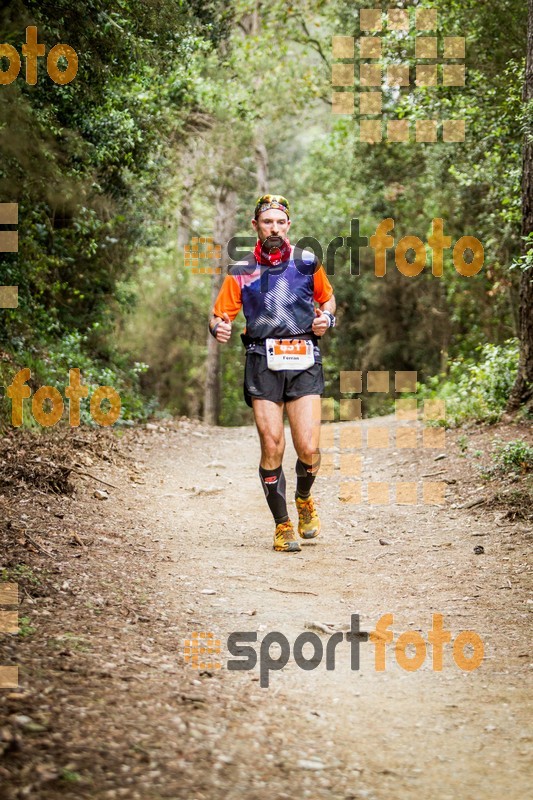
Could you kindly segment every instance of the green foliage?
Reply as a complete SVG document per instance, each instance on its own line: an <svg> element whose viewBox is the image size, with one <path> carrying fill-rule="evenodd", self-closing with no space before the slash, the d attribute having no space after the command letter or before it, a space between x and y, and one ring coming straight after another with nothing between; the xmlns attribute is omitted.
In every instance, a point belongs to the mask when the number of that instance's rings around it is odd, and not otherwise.
<svg viewBox="0 0 533 800"><path fill-rule="evenodd" d="M520 256L514 259L509 268L511 270L516 269L521 271L525 271L533 268L533 233L531 233L526 237L521 237L525 244L524 248L525 252Z"/></svg>
<svg viewBox="0 0 533 800"><path fill-rule="evenodd" d="M522 439L518 439L503 443L498 443L492 458L498 468L503 471L515 470L523 473L533 470L533 447Z"/></svg>
<svg viewBox="0 0 533 800"><path fill-rule="evenodd" d="M227 36L230 14L219 0L192 6L167 0L152 2L126 0L113 10L104 0L92 0L82 8L71 0L51 2L13 0L0 10L3 39L20 49L26 25L37 24L39 41L68 43L79 55L79 71L73 82L62 87L51 82L40 59L37 85L29 87L22 78L0 89L0 199L19 203L19 255L0 254L0 284L19 286L19 308L0 311L0 342L14 362L31 368L37 381L52 385L67 383L69 367L80 367L89 385L112 385L123 398L123 420L142 419L154 409L153 401L146 402L139 394L139 375L144 369L129 352L112 344L116 321L132 308L135 290L130 281L136 270L138 249L155 243L166 225L161 200L171 183L177 141L185 138L185 125L197 102L196 86L204 58Z"/></svg>
<svg viewBox="0 0 533 800"><path fill-rule="evenodd" d="M203 397L204 365L207 347L207 334L206 317L211 289L209 278L205 275L193 275L175 262L175 244L144 249L141 253L141 264L138 269L138 293L135 313L124 319L116 337L118 349L126 354L131 352L140 353L150 367L143 376L142 387L148 394L159 398L161 405L173 414L199 417Z"/></svg>
<svg viewBox="0 0 533 800"><path fill-rule="evenodd" d="M27 565L23 564L18 564L13 567L3 568L0 572L0 579L4 582L20 582L35 586L39 586L42 582L40 577L36 575L33 569Z"/></svg>
<svg viewBox="0 0 533 800"><path fill-rule="evenodd" d="M30 636L36 631L35 627L31 626L30 622L30 618L26 616L19 617L19 630L18 635L23 638Z"/></svg>
<svg viewBox="0 0 533 800"><path fill-rule="evenodd" d="M145 420L152 414L157 405L156 399L142 394L140 384L142 375L148 370L148 365L138 362L134 362L118 353L111 353L108 362L96 361L89 353L87 347L90 335L83 335L78 331L73 331L58 339L50 338L50 344L45 348L41 345L34 345L18 352L19 342L15 355L19 366L1 370L3 379L7 386L21 367L27 367L32 371L29 383L34 393L41 385L48 385L57 388L66 403L64 388L69 384L69 369L79 369L82 383L89 388L89 396L81 402L80 424L97 426L90 413L90 397L99 386L110 386L117 391L121 399L121 415L116 425L125 424L134 420ZM30 412L30 400L24 404L23 426L37 430L41 428ZM11 415L9 400L3 404L0 423L10 425ZM62 423L68 424L68 414L64 411ZM101 406L105 411L105 403Z"/></svg>
<svg viewBox="0 0 533 800"><path fill-rule="evenodd" d="M461 451L461 453L466 453L466 452L468 448L468 436L467 436L463 434L458 437L457 442L458 446Z"/></svg>
<svg viewBox="0 0 533 800"><path fill-rule="evenodd" d="M81 774L65 767L61 769L60 775L60 779L67 783L76 783L85 782L85 780Z"/></svg>
<svg viewBox="0 0 533 800"><path fill-rule="evenodd" d="M202 416L206 351L206 323L212 303L212 284L207 275L193 275L184 267L182 237L211 234L221 187L237 191L236 231L250 233L249 214L257 194L256 143L264 140L269 156L269 190L288 195L293 209L292 242L306 235L317 238L325 251L332 238L350 235L350 219L358 218L362 235L371 236L381 219L393 217L395 241L408 234L427 240L432 218L442 218L453 245L463 235L477 236L486 251L482 273L467 279L453 269L451 249L446 249L443 278L432 277L428 247L425 271L413 279L399 274L390 250L386 277L375 278L372 249L361 248L361 275L352 275L347 248L338 249L332 281L338 302L338 328L322 342L327 396L337 399L340 371L353 369L418 370L424 396L444 396L452 423L472 418L497 420L506 402L515 370L519 273L531 265L531 250L522 255L520 189L522 138L530 134L533 105L522 102L526 8L522 0L488 4L470 0L425 0L424 5L438 9L440 30L447 36L467 36L467 83L461 88L383 90L383 117L448 119L466 119L466 143L361 144L356 119L331 114L331 34L359 36L358 12L368 0L276 0L259 6L252 0L176 3L171 0L124 0L118 4L90 0L81 7L72 0L14 0L0 10L4 40L20 49L25 25L37 24L41 41L69 43L81 57L78 77L63 87L50 82L41 62L37 86L28 86L22 78L0 89L0 199L19 202L20 253L0 255L0 284L19 286L19 308L0 311L0 343L8 358L0 363L0 382L7 382L13 363L31 367L35 383L65 387L70 367L79 367L89 386L112 385L122 396L124 422L144 418L156 410L155 396L168 413ZM240 321L221 356L222 424L243 424L251 417L242 399L243 350L238 337ZM414 35L384 30L384 63L414 63ZM375 397L366 404L373 414L388 410L391 404Z"/></svg>
<svg viewBox="0 0 533 800"><path fill-rule="evenodd" d="M486 344L477 348L478 359L460 358L451 363L448 376L436 376L424 385L419 385L417 396L423 398L438 397L446 401L446 419L448 425L459 425L468 420L486 421L493 423L499 419L506 405L517 372L519 356L518 340L512 339L502 345Z"/></svg>
<svg viewBox="0 0 533 800"><path fill-rule="evenodd" d="M485 265L477 277L465 278L453 269L450 249L444 252L444 276L438 280L430 275L431 254L428 248L425 272L411 279L398 274L391 256L385 278L373 277L373 256L369 247L361 250L361 277L350 276L345 252L339 251L333 283L339 304L339 325L331 355L338 369L364 368L379 369L416 369L424 382L446 369L448 360L467 359L486 341L501 344L517 333L518 274L508 268L520 251L520 190L522 134L528 116L521 97L524 72L526 8L521 0L508 0L497 8L468 0L458 3L431 0L423 5L437 7L440 31L450 36L467 34L466 51L467 80L465 88L383 90L384 118L408 117L412 130L417 118L466 119L467 141L463 144L436 143L382 144L369 145L359 142L357 120L333 117L326 130L316 136L291 180L295 218L303 213L302 227L325 243L338 235L346 235L349 218L358 217L363 235L371 235L380 219L394 218L396 243L402 235L415 235L425 240L433 218L443 218L445 233L454 243L465 234L479 238L485 250ZM335 34L359 36L358 9L370 5L364 0L337 1L328 7L327 18ZM383 38L384 63L409 63L414 71L414 35L386 30Z"/></svg>

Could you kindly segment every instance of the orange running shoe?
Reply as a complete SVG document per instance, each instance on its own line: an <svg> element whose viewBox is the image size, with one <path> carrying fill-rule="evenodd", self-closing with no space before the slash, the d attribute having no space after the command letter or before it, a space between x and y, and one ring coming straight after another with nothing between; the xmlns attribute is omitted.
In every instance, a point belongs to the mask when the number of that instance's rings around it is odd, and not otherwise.
<svg viewBox="0 0 533 800"><path fill-rule="evenodd" d="M273 550L284 552L299 552L301 548L296 538L293 526L290 520L285 521L287 522L279 523L276 527L274 538Z"/></svg>
<svg viewBox="0 0 533 800"><path fill-rule="evenodd" d="M298 532L300 536L305 539L311 539L317 537L321 529L321 524L317 512L314 501L311 495L304 499L296 496L296 505L299 517Z"/></svg>

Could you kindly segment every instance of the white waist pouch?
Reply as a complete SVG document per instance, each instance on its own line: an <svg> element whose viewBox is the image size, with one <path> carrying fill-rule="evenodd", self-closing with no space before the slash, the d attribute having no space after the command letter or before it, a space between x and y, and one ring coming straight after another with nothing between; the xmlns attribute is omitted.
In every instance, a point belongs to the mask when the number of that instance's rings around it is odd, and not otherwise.
<svg viewBox="0 0 533 800"><path fill-rule="evenodd" d="M265 342L268 368L274 371L287 370L305 370L312 366L315 362L313 340L289 339L279 339L267 338Z"/></svg>

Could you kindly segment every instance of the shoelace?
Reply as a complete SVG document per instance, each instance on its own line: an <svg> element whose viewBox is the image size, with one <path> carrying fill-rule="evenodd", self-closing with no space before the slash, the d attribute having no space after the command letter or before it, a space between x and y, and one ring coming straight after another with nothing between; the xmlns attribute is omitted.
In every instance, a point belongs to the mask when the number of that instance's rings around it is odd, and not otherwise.
<svg viewBox="0 0 533 800"><path fill-rule="evenodd" d="M292 532L292 526L290 522L286 522L281 524L280 528L278 530L278 535L283 535L288 532Z"/></svg>
<svg viewBox="0 0 533 800"><path fill-rule="evenodd" d="M299 505L300 510L303 514L304 518L304 522L310 522L312 518L312 513L314 509L313 500L310 498L300 502Z"/></svg>

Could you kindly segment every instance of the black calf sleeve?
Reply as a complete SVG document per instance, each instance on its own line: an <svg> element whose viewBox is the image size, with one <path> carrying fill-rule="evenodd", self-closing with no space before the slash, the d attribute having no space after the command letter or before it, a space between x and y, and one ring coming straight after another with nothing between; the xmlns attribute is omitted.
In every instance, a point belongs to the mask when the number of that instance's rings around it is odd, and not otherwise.
<svg viewBox="0 0 533 800"><path fill-rule="evenodd" d="M298 458L296 465L297 484L296 489L296 495L303 499L307 498L309 495L319 467L321 458L319 453L317 454L315 463L311 465L306 464Z"/></svg>
<svg viewBox="0 0 533 800"><path fill-rule="evenodd" d="M260 478L268 505L273 515L276 525L289 519L287 510L286 495L286 483L284 474L281 466L274 470L269 470L265 469L260 466L259 471Z"/></svg>

